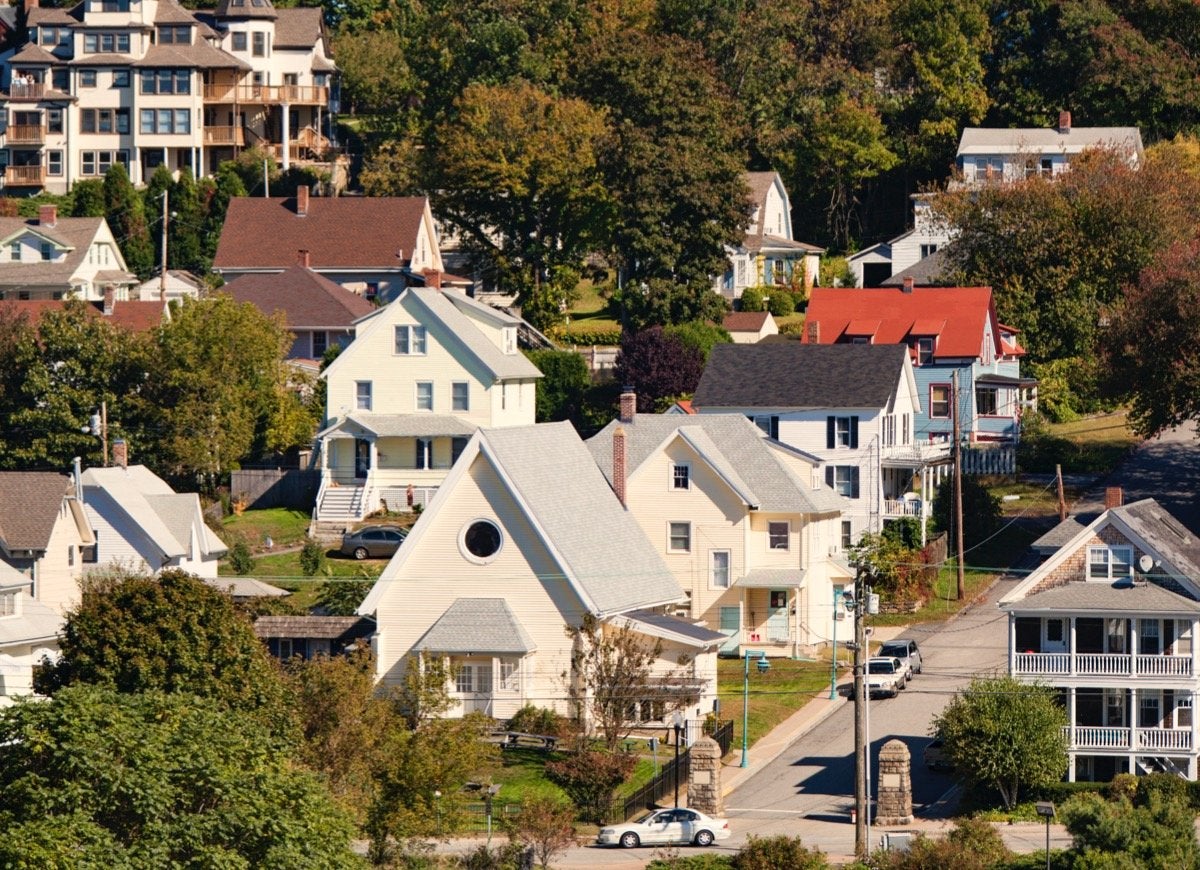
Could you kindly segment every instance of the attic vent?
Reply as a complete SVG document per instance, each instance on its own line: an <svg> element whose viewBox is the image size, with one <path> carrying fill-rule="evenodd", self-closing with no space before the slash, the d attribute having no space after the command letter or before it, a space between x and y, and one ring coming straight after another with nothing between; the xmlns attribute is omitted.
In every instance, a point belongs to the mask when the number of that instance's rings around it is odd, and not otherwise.
<svg viewBox="0 0 1200 870"><path fill-rule="evenodd" d="M1185 529L1181 526L1175 518L1165 513L1160 516L1160 521L1182 541L1187 539L1188 534Z"/></svg>

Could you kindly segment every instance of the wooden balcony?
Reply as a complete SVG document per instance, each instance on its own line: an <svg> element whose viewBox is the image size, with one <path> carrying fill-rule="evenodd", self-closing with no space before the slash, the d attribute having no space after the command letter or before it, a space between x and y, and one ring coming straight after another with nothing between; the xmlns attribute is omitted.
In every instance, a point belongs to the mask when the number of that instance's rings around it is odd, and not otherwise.
<svg viewBox="0 0 1200 870"><path fill-rule="evenodd" d="M294 85L249 85L208 84L204 86L204 99L207 103L273 105L279 104L296 105L327 105L329 98L329 88L324 86Z"/></svg>
<svg viewBox="0 0 1200 870"><path fill-rule="evenodd" d="M1024 675L1057 676L1071 676L1189 678L1193 675L1191 655L1137 655L1102 653L1079 653L1073 656L1068 653L1052 653L1022 652L1015 655L1013 673Z"/></svg>
<svg viewBox="0 0 1200 870"><path fill-rule="evenodd" d="M46 138L46 131L42 125L34 124L10 124L5 133L5 140L7 145L43 145Z"/></svg>
<svg viewBox="0 0 1200 870"><path fill-rule="evenodd" d="M42 186L45 179L45 171L43 166L39 165L29 166L8 166L5 170L4 181L7 186Z"/></svg>
<svg viewBox="0 0 1200 870"><path fill-rule="evenodd" d="M26 83L13 81L7 94L9 101L35 101L43 99L52 94L59 96L62 95L45 84L38 82Z"/></svg>
<svg viewBox="0 0 1200 870"><path fill-rule="evenodd" d="M1147 728L1135 728L1108 726L1076 726L1063 729L1064 735L1070 743L1070 748L1080 750L1192 751L1191 729Z"/></svg>
<svg viewBox="0 0 1200 870"><path fill-rule="evenodd" d="M208 146L244 146L244 132L241 127L219 126L205 126L203 130L203 143Z"/></svg>

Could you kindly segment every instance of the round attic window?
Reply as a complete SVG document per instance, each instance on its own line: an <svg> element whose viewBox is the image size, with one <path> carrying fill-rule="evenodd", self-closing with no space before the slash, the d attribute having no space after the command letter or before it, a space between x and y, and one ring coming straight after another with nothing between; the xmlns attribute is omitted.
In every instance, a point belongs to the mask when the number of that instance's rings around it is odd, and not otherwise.
<svg viewBox="0 0 1200 870"><path fill-rule="evenodd" d="M500 529L492 520L478 519L467 525L462 534L461 545L464 552L472 561L481 562L488 562L499 553L503 543L503 537Z"/></svg>

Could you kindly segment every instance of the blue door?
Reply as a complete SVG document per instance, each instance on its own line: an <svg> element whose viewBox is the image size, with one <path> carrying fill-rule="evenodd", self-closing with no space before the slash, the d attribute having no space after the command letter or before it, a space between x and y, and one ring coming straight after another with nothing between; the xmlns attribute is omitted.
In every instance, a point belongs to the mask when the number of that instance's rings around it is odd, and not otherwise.
<svg viewBox="0 0 1200 870"><path fill-rule="evenodd" d="M722 606L719 611L719 631L728 638L720 647L718 655L738 656L738 647L741 643L741 633L740 622L741 610L739 606L727 607Z"/></svg>
<svg viewBox="0 0 1200 870"><path fill-rule="evenodd" d="M789 618L787 597L787 590L770 590L770 597L767 630L768 639L772 642L785 643L789 641Z"/></svg>

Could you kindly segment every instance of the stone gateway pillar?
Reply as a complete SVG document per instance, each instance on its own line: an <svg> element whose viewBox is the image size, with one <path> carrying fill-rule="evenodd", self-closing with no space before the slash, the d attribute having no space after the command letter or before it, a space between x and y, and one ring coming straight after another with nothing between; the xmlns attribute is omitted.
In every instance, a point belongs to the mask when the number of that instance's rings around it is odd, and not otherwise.
<svg viewBox="0 0 1200 870"><path fill-rule="evenodd" d="M690 748L690 772L687 796L687 807L717 818L723 814L723 800L721 784L721 760L722 754L719 744L709 736L701 736Z"/></svg>
<svg viewBox="0 0 1200 870"><path fill-rule="evenodd" d="M911 824L913 820L912 805L911 762L910 753L906 745L896 738L887 742L879 752L878 799L875 824L884 826Z"/></svg>

